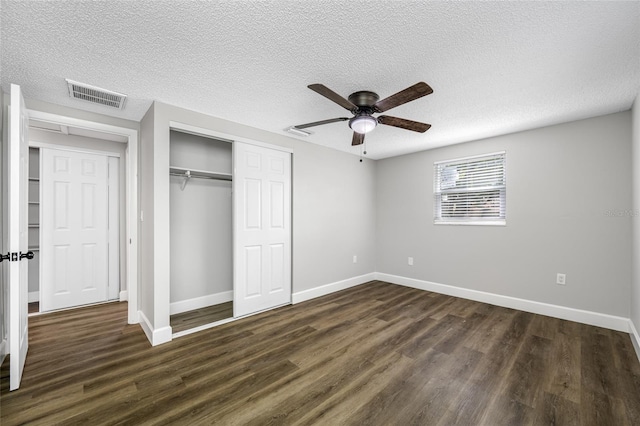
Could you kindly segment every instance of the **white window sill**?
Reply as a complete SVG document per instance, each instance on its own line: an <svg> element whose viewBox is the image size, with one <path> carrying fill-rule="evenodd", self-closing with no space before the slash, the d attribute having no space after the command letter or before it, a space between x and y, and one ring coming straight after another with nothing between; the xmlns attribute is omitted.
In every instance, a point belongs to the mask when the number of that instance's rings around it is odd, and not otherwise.
<svg viewBox="0 0 640 426"><path fill-rule="evenodd" d="M435 220L434 223L436 225L451 225L474 226L506 226L506 220L482 221L475 221L471 220L467 221L453 221L439 220Z"/></svg>

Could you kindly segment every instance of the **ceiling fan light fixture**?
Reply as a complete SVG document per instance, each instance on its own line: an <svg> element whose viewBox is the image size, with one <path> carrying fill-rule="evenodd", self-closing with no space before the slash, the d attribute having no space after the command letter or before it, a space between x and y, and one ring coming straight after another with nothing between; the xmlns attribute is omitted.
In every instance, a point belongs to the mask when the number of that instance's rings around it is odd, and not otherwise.
<svg viewBox="0 0 640 426"><path fill-rule="evenodd" d="M359 115L349 120L349 124L350 128L356 132L361 134L365 134L373 130L377 126L378 122L375 118L370 115Z"/></svg>

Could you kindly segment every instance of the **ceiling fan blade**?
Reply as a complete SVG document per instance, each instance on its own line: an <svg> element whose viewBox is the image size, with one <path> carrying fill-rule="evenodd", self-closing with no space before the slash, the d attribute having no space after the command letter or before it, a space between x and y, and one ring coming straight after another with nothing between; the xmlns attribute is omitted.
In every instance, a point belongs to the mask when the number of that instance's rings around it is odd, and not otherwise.
<svg viewBox="0 0 640 426"><path fill-rule="evenodd" d="M298 125L293 126L293 128L298 129L302 129L331 123L336 122L349 120L349 118L345 117L342 117L338 118L323 120L315 122Z"/></svg>
<svg viewBox="0 0 640 426"><path fill-rule="evenodd" d="M307 86L308 88L325 97L341 106L346 109L353 112L359 108L351 102L335 92L325 86L321 84L312 84Z"/></svg>
<svg viewBox="0 0 640 426"><path fill-rule="evenodd" d="M383 112L419 98L433 93L432 88L427 84L423 82L420 82L376 103L374 107L377 112Z"/></svg>
<svg viewBox="0 0 640 426"><path fill-rule="evenodd" d="M355 132L353 133L352 146L355 146L363 144L364 140L365 134L357 133L359 132Z"/></svg>
<svg viewBox="0 0 640 426"><path fill-rule="evenodd" d="M389 116L377 116L378 123L405 129L410 130L417 132L423 133L427 131L431 126L430 124L423 123L405 119Z"/></svg>

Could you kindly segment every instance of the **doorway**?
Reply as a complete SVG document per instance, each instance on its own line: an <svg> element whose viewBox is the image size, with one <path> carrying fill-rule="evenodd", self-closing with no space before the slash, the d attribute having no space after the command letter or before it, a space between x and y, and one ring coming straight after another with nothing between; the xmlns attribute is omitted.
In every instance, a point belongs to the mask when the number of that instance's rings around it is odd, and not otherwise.
<svg viewBox="0 0 640 426"><path fill-rule="evenodd" d="M178 337L291 303L291 185L292 153L290 149L263 143L177 122L171 120L168 158L170 199L169 206L168 267L170 300L169 317L173 338ZM189 310L177 312L175 308L183 303L175 298L190 285L189 275L203 269L204 283L213 290L212 281L222 278L221 286L213 293L198 295L194 293L186 302L203 302ZM183 314L202 318L199 323L195 322L186 329L175 328L177 316ZM197 140L196 146L180 145L184 148L180 154L176 152L177 136ZM199 187L204 190L205 186L218 186L221 192L195 195ZM204 272L222 258L221 270L215 273ZM187 201L190 185L195 185L192 202L184 203L176 200ZM214 232L192 233L194 227L203 230L211 228ZM198 240L203 249L190 244ZM187 232L194 235L187 239Z"/></svg>
<svg viewBox="0 0 640 426"><path fill-rule="evenodd" d="M111 142L113 152L108 154L68 145L71 141L77 145L110 147L107 141L73 135L69 128L59 148L39 147L47 141L57 143L56 133L39 131L34 122L30 130L31 147L29 158L29 249L37 255L30 264L29 293L32 313L34 303L38 303L38 313L115 300L119 299L122 272L120 254L124 250L120 236L125 234L120 207L121 180L119 164L124 148L121 143Z"/></svg>
<svg viewBox="0 0 640 426"><path fill-rule="evenodd" d="M128 301L128 324L139 324L137 265L138 203L137 197L138 191L137 177L138 161L138 130L125 128L38 111L29 110L29 122L33 129L30 146L34 148L58 148L62 145L81 151L88 150L78 139L92 140L94 144L90 146L92 152L108 156L113 153L113 146L117 146L118 167L119 207L116 219L120 222L116 234L110 234L110 256L117 256L119 267L117 277L120 285L114 293L112 285L107 299ZM119 239L121 244L114 243L114 238ZM114 245L117 251L114 255ZM114 221L113 217L108 220Z"/></svg>
<svg viewBox="0 0 640 426"><path fill-rule="evenodd" d="M171 129L170 134L170 167L169 171L170 219L170 323L174 337L198 328L232 318L233 279L232 231L232 142Z"/></svg>

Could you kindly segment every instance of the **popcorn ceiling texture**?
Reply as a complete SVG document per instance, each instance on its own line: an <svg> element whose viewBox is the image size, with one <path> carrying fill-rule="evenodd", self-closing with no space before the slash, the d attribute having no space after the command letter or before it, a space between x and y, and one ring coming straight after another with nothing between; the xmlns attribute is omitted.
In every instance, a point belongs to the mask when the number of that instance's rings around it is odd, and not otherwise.
<svg viewBox="0 0 640 426"><path fill-rule="evenodd" d="M344 96L358 90L373 90L383 98L422 80L433 86L434 94L391 110L387 114L433 124L424 135L381 125L366 137L368 156L376 159L629 109L640 90L640 2L477 2L337 1L208 2L172 1L58 1L54 2L8 1L1 2L1 88L8 93L11 82L20 84L28 98L140 121L153 99L277 133L291 125L350 115L347 111L306 88L310 83L322 83ZM69 99L65 77L129 95L126 107L121 111ZM361 149L350 147L351 133L346 121L308 129L315 134L302 140L357 154Z"/></svg>

